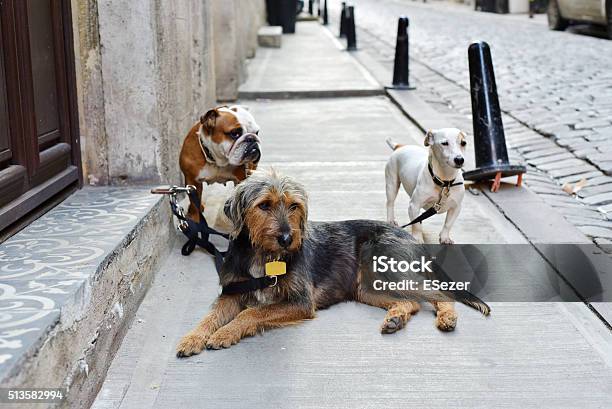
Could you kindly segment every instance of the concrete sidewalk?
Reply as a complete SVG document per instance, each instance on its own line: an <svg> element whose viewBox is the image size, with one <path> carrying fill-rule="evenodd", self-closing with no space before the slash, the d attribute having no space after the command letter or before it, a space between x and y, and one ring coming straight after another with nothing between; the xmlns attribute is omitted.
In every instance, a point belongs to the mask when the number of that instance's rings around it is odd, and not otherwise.
<svg viewBox="0 0 612 409"><path fill-rule="evenodd" d="M382 310L355 303L342 304L320 312L314 321L248 338L228 350L210 351L183 360L173 354L180 337L193 327L206 312L220 290L211 257L201 250L183 258L177 247L161 269L117 355L93 408L217 408L291 407L309 408L448 407L521 407L525 408L602 407L612 399L612 345L609 330L581 303L492 303L492 316L487 319L460 304L458 330L444 334L434 327L432 309L426 306L411 320L405 330L383 337L378 331L384 315ZM384 96L365 97L276 101L256 100L246 101L262 129L264 152L261 167L272 166L304 183L309 193L311 220L336 220L359 218L385 219L384 166L390 152L384 141L390 135L403 143L422 144L423 134ZM460 243L528 243L526 239L485 195L466 193L465 205L454 230L454 239ZM230 188L214 187L207 193L207 216L213 220ZM435 242L443 220L440 216L424 224L427 242ZM276 56L275 66L291 69L296 55L284 47ZM407 195L401 194L396 204L399 222L407 221ZM322 53L341 52L330 39L316 44ZM293 41L322 28L311 24L305 31L300 23ZM277 90L290 92L295 84L276 81ZM329 68L340 77L343 71ZM251 96L260 96L254 87Z"/></svg>
<svg viewBox="0 0 612 409"><path fill-rule="evenodd" d="M363 96L380 95L384 94L384 90L363 67L352 58L349 53L339 52L342 46L327 30L321 30L318 22L299 22L297 26L297 35L284 35L282 49L268 48L260 48L255 58L249 61L247 81L239 87L239 96L243 99L263 98Z"/></svg>

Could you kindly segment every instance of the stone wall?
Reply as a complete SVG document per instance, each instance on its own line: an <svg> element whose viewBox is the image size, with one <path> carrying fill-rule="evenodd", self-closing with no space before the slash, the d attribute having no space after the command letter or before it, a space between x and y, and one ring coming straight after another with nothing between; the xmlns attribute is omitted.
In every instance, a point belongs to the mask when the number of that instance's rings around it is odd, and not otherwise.
<svg viewBox="0 0 612 409"><path fill-rule="evenodd" d="M254 55L256 47L256 32L265 19L265 5L263 0L72 0L83 165L86 184L128 184L183 183L178 166L178 156L183 138L200 115L221 100L225 101L237 98L237 86L245 79L244 60Z"/></svg>
<svg viewBox="0 0 612 409"><path fill-rule="evenodd" d="M257 29L265 23L265 0L218 0L213 2L213 20L215 52L216 92L218 101L233 101L237 99L238 93L238 85L245 80L246 72L244 63L245 59L254 57L257 46ZM238 30L234 29L237 24L241 28Z"/></svg>

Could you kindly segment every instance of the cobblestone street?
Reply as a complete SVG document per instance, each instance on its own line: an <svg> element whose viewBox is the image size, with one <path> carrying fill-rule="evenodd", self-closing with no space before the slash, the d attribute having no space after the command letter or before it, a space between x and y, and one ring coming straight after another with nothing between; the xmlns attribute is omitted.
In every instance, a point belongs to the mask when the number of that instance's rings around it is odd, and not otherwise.
<svg viewBox="0 0 612 409"><path fill-rule="evenodd" d="M422 3L405 0L354 0L359 49L372 53L390 72L393 61L398 16L407 15L410 19L411 80L417 85L417 93L443 113L453 115L459 123L454 125L472 131L467 46L475 40L485 40L491 45L500 100L508 142L515 156L525 161L530 167L527 182L530 188L563 213L567 219L600 244L612 244L612 176L612 103L612 41L589 35L576 34L583 27L566 32L549 31L544 14L531 20L525 15L515 16L476 12L470 8L445 2ZM575 183L586 178L585 188L577 192L577 200L573 199L560 188L564 183ZM330 4L332 19L331 31L336 31L340 2L334 0Z"/></svg>

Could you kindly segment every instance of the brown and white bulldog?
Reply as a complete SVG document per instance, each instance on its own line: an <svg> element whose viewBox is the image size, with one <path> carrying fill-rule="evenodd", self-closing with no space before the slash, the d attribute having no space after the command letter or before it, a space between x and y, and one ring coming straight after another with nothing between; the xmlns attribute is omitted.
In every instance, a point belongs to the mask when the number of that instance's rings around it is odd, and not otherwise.
<svg viewBox="0 0 612 409"><path fill-rule="evenodd" d="M236 185L246 178L249 172L256 169L261 156L260 139L258 135L260 129L251 114L243 106L233 106L229 107L219 107L209 110L192 128L184 140L180 155L180 167L184 175L186 185L194 185L201 199L203 184L234 182ZM194 205L190 204L188 214L193 220L199 221L199 214Z"/></svg>

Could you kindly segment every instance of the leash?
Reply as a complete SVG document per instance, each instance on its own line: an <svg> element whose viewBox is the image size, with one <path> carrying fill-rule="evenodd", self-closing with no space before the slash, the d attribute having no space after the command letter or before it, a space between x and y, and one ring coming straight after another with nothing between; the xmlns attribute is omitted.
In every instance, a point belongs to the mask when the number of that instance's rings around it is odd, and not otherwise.
<svg viewBox="0 0 612 409"><path fill-rule="evenodd" d="M216 270L219 272L223 263L224 258L227 252L218 250L213 243L210 242L210 235L217 235L229 240L229 235L218 231L209 226L201 210L201 200L194 185L189 185L185 187L174 186L153 188L151 194L167 194L170 198L170 204L172 212L179 220L179 229L188 239L181 249L182 255L187 256L191 254L197 245L203 248L210 254L214 256ZM199 222L194 221L186 216L183 209L178 203L177 197L179 193L186 193L192 205L194 205L198 211L200 218Z"/></svg>
<svg viewBox="0 0 612 409"><path fill-rule="evenodd" d="M439 212L441 207L441 203L444 197L448 197L450 193L450 188L456 186L463 185L463 182L455 182L455 179L449 180L443 180L434 174L433 169L430 162L428 162L428 169L434 183L438 186L442 188L437 201L434 205L410 222L406 224L401 226L400 228L404 228L414 224L419 223L433 216Z"/></svg>
<svg viewBox="0 0 612 409"><path fill-rule="evenodd" d="M217 235L229 240L229 235L218 231L209 226L201 210L201 201L194 186L190 185L184 187L175 186L152 188L151 194L167 194L170 198L170 205L172 212L179 220L179 229L188 239L181 249L182 255L186 256L191 254L197 245L205 249L209 254L213 255L217 272L221 270L227 251L220 251L210 240L210 235ZM277 260L266 263L265 268L266 275L258 278L253 278L243 281L229 283L222 287L222 294L227 295L243 294L276 286L278 282L278 276L286 274L286 262ZM191 202L198 210L201 222L196 222L185 215L183 208L179 205L177 195L185 192Z"/></svg>

